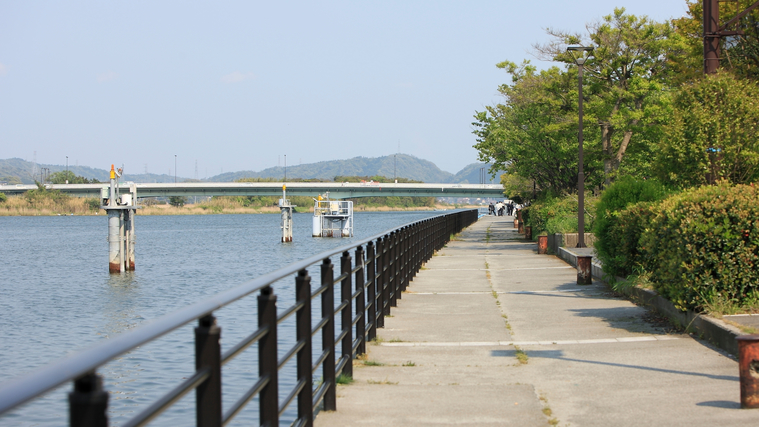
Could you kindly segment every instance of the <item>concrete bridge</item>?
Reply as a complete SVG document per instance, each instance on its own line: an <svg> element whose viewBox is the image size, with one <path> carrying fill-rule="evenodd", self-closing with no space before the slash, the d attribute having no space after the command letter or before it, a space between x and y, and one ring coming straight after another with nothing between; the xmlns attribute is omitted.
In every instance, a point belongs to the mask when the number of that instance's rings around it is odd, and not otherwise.
<svg viewBox="0 0 759 427"><path fill-rule="evenodd" d="M398 196L439 197L504 198L502 184L447 184L425 183L350 183L318 182L293 182L286 184L288 196L315 196L329 192L330 197L340 199L349 198ZM138 183L122 182L119 187L128 192L133 185L139 197L202 196L281 196L283 182L251 182L239 183L235 182L150 183ZM47 184L45 188L57 190L78 197L99 197L103 188L108 188L108 184ZM0 192L9 195L18 195L36 188L36 185L0 185Z"/></svg>

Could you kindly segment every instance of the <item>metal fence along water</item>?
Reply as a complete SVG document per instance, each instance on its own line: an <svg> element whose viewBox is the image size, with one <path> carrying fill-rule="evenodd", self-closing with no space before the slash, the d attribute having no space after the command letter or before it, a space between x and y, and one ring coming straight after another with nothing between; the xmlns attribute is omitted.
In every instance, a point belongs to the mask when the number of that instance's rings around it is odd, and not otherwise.
<svg viewBox="0 0 759 427"><path fill-rule="evenodd" d="M73 390L69 394L70 426L108 426L108 407L109 395L97 370L109 361L195 321L195 370L171 390L122 425L127 426L145 425L187 394L195 391L196 425L201 426L219 426L228 424L253 398L258 401L258 420L261 425L279 426L281 415L296 401L297 415L292 425L312 426L315 411L320 407L326 410L336 410L336 380L341 375L352 376L352 358L365 352L367 342L372 340L410 281L429 258L449 241L450 237L477 220L477 210L463 210L414 222L351 244L318 254L257 278L243 285L212 296L96 345L61 361L49 365L29 375L12 380L0 386L0 415L69 381L73 381ZM223 352L220 343L223 325L218 325L214 311L257 293L257 325L247 325L251 334ZM257 379L232 402L222 402L223 366L253 345L257 345ZM294 281L295 293L294 303L287 308L278 307L273 284L284 279ZM292 361L297 367L295 386L280 391L279 372ZM294 340L285 340L279 336L287 328L294 328ZM308 271L318 267L318 280L311 277ZM339 266L333 263L333 257L339 257Z"/></svg>

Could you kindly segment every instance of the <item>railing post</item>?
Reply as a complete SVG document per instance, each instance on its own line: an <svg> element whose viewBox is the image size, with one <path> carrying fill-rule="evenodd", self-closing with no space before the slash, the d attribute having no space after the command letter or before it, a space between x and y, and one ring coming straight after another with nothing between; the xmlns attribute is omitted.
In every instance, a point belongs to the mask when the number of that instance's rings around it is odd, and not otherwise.
<svg viewBox="0 0 759 427"><path fill-rule="evenodd" d="M345 358L345 364L343 368L342 373L353 378L352 359L353 361L353 330L352 323L353 315L352 292L351 257L349 252L345 251L342 255L341 260L341 274L346 276L341 282L341 301L346 305L341 312L341 334L344 333L341 343L341 358Z"/></svg>
<svg viewBox="0 0 759 427"><path fill-rule="evenodd" d="M410 227L404 227L403 233L402 258L403 285L403 292L407 289L410 279L409 271L410 265L410 258L409 254L410 250L410 246L409 242L411 234L410 231Z"/></svg>
<svg viewBox="0 0 759 427"><path fill-rule="evenodd" d="M74 390L68 394L69 402L69 410L70 426L75 427L108 427L107 409L109 397L108 393L103 390L102 377L94 372L90 372L81 377L77 378L74 382Z"/></svg>
<svg viewBox="0 0 759 427"><path fill-rule="evenodd" d="M396 231L391 232L389 255L389 265L390 275L388 283L389 289L389 299L388 316L390 313L390 307L396 307L397 303L399 286L398 285L398 276L397 272L398 264L397 259L398 237L398 232Z"/></svg>
<svg viewBox="0 0 759 427"><path fill-rule="evenodd" d="M221 363L220 336L221 330L216 324L216 319L211 313L199 319L195 332L196 370L210 369L210 376L196 388L196 419L198 427L222 427L221 380Z"/></svg>
<svg viewBox="0 0 759 427"><path fill-rule="evenodd" d="M385 304L385 291L386 269L386 264L385 249L387 242L387 234L377 240L377 289L376 308L377 328L384 328Z"/></svg>
<svg viewBox="0 0 759 427"><path fill-rule="evenodd" d="M364 354L366 351L366 307L365 303L366 299L366 287L365 272L366 264L364 258L364 253L363 246L359 245L355 251L355 264L359 267L355 274L355 280L357 293L355 310L357 318L356 329L356 337L359 341L357 348L357 354Z"/></svg>
<svg viewBox="0 0 759 427"><path fill-rule="evenodd" d="M295 280L296 286L296 303L302 303L303 307L296 312L296 342L304 341L304 347L297 353L297 381L304 381L305 385L298 395L298 418L305 421L304 426L309 427L313 425L314 414L313 413L313 389L312 348L311 297L311 279L306 269L301 269L298 273Z"/></svg>
<svg viewBox="0 0 759 427"><path fill-rule="evenodd" d="M367 245L367 252L366 256L367 260L367 283L368 281L367 294L368 311L367 313L368 327L367 340L370 341L375 339L377 330L377 308L376 285L376 266L377 264L375 252L375 245L371 240Z"/></svg>
<svg viewBox="0 0 759 427"><path fill-rule="evenodd" d="M336 386L335 361L334 290L334 284L333 265L330 259L326 257L321 266L321 282L322 286L326 286L326 290L322 294L322 318L327 320L322 330L322 348L327 354L322 364L322 374L326 389L323 400L325 410L330 411L336 410Z"/></svg>
<svg viewBox="0 0 759 427"><path fill-rule="evenodd" d="M390 315L391 304L390 299L390 289L392 285L391 278L391 268L392 268L390 255L392 246L392 232L383 238L383 288L382 297L383 301L382 320L382 327L384 327L384 316Z"/></svg>
<svg viewBox="0 0 759 427"><path fill-rule="evenodd" d="M268 328L267 332L260 340L258 344L259 378L268 377L269 381L259 394L260 425L264 426L275 427L279 426L278 375L277 330L277 315L276 302L277 298L270 286L265 286L257 297L258 307L258 328Z"/></svg>

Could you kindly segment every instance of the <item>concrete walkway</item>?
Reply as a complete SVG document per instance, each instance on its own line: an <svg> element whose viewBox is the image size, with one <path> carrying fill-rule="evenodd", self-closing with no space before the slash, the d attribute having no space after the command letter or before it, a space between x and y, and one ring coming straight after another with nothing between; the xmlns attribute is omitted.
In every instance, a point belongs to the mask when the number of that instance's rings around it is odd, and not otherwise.
<svg viewBox="0 0 759 427"><path fill-rule="evenodd" d="M702 342L675 331L647 310L615 295L603 284L576 286L576 270L554 256L536 255L536 244L519 240L510 217L483 217L432 258L412 282L378 333L378 342L368 347L367 358L355 362L354 383L338 387L337 412L320 412L315 426L424 426L453 425L490 426L736 426L759 425L759 410L740 410L737 362Z"/></svg>

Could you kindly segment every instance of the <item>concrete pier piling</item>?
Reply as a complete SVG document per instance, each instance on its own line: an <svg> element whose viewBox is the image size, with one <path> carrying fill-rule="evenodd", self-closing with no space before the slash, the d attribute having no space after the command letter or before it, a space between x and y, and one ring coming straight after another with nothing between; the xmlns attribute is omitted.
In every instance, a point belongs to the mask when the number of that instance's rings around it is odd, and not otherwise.
<svg viewBox="0 0 759 427"><path fill-rule="evenodd" d="M109 267L109 273L117 273L135 270L135 233L134 220L136 207L136 188L133 184L129 186L130 193L120 195L118 179L121 175L120 170L116 171L113 164L110 173L110 185L102 189L101 195L102 209L106 210L108 221Z"/></svg>

